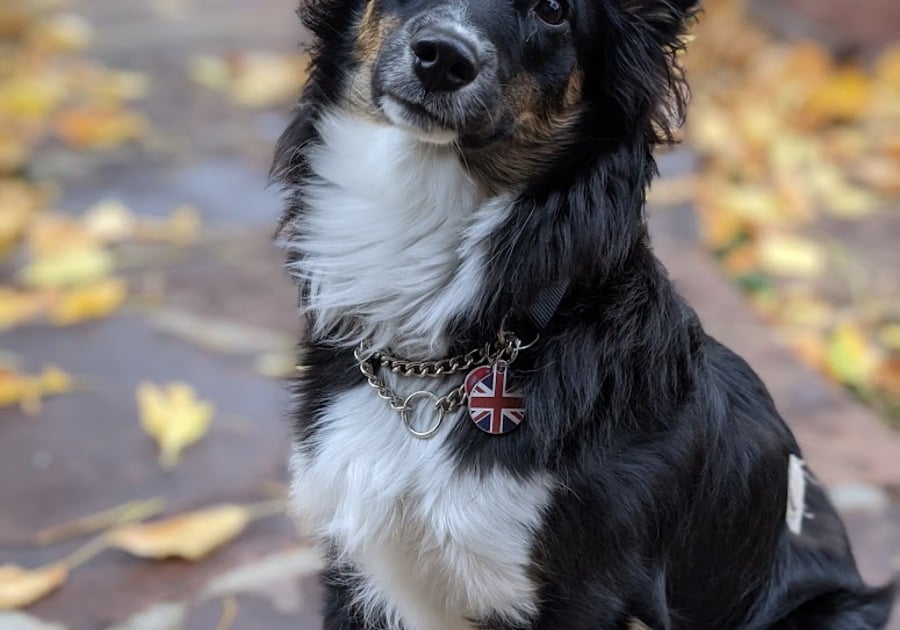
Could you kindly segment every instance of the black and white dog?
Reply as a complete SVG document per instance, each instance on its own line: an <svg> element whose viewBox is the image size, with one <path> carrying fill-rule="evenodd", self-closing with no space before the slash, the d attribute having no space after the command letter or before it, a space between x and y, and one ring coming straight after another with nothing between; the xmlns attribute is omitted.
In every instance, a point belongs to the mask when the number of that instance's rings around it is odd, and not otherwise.
<svg viewBox="0 0 900 630"><path fill-rule="evenodd" d="M292 468L295 515L327 555L325 625L327 630L452 630L757 629L863 630L885 626L893 591L868 588L859 577L841 522L820 486L804 469L799 449L763 385L745 362L704 333L693 311L679 298L649 245L644 213L645 191L655 172L653 147L668 140L686 101L676 55L696 8L693 0L314 0L300 12L315 38L310 81L295 118L280 142L273 172L289 199L280 232L309 322L304 359L309 369L299 381Z"/></svg>

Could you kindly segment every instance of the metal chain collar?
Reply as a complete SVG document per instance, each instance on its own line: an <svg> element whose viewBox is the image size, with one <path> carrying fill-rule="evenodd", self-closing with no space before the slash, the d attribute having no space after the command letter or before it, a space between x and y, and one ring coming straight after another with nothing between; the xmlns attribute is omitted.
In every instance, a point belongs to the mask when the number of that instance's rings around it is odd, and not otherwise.
<svg viewBox="0 0 900 630"><path fill-rule="evenodd" d="M419 378L435 378L467 372L479 365L493 365L502 360L512 364L523 347L521 342L513 333L502 333L497 341L462 355L438 360L413 361L378 352L367 353L367 343L363 342L353 352L359 364L360 370L379 397L387 402L391 409L398 412L407 430L416 438L423 439L432 437L439 429L446 415L452 413L465 404L467 396L465 382L441 396L426 390L417 391L405 397L392 390L378 374L378 365L398 375ZM413 428L413 402L425 398L432 400L437 416L435 423L425 431L418 431Z"/></svg>

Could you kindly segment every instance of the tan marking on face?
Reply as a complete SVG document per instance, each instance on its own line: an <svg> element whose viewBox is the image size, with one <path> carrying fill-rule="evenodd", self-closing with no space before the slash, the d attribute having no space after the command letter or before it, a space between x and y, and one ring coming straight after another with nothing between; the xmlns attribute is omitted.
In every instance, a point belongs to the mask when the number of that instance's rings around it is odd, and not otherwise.
<svg viewBox="0 0 900 630"><path fill-rule="evenodd" d="M546 168L548 161L565 149L568 140L573 136L582 111L583 72L576 66L570 75L562 93L554 97L543 94L539 83L528 75L519 75L507 84L504 96L506 110L513 113L514 127L511 135L486 152L468 156L467 162L472 166L473 174L484 187L501 189L512 184L519 183Z"/></svg>
<svg viewBox="0 0 900 630"><path fill-rule="evenodd" d="M361 62L374 62L383 41L383 34L380 22L375 8L376 0L369 0L359 25L358 31L356 51Z"/></svg>
<svg viewBox="0 0 900 630"><path fill-rule="evenodd" d="M533 145L557 138L564 133L577 116L580 110L583 80L583 74L577 66L569 76L561 100L554 102L542 94L540 85L530 76L524 75L514 81L508 102L517 110L516 121L516 135L521 142Z"/></svg>
<svg viewBox="0 0 900 630"><path fill-rule="evenodd" d="M359 114L380 120L384 117L372 99L371 83L376 61L386 39L399 25L399 20L386 17L379 13L376 7L376 0L369 0L358 25L355 50L357 62L348 79L346 91L344 95L344 103L347 108Z"/></svg>

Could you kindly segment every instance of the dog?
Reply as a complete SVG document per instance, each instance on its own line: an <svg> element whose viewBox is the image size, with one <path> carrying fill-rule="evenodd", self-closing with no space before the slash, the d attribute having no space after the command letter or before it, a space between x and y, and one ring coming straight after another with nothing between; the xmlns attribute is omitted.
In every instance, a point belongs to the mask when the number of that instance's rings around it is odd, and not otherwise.
<svg viewBox="0 0 900 630"><path fill-rule="evenodd" d="M309 80L298 108L278 144L272 172L287 200L278 233L308 321L292 422L292 512L326 557L324 629L337 630L874 629L886 625L894 590L866 586L857 571L844 528L759 378L744 361L704 332L693 310L679 297L648 243L644 195L655 173L654 148L671 141L688 97L677 56L699 8L688 0L313 0L299 11L313 38Z"/></svg>

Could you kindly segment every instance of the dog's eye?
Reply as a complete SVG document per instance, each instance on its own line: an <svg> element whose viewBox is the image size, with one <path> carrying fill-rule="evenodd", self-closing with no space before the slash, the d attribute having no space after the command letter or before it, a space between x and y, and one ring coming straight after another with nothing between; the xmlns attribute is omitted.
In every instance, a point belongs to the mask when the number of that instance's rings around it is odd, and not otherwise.
<svg viewBox="0 0 900 630"><path fill-rule="evenodd" d="M540 0L533 10L536 15L543 21L551 25L559 25L567 18L567 7L563 0Z"/></svg>

